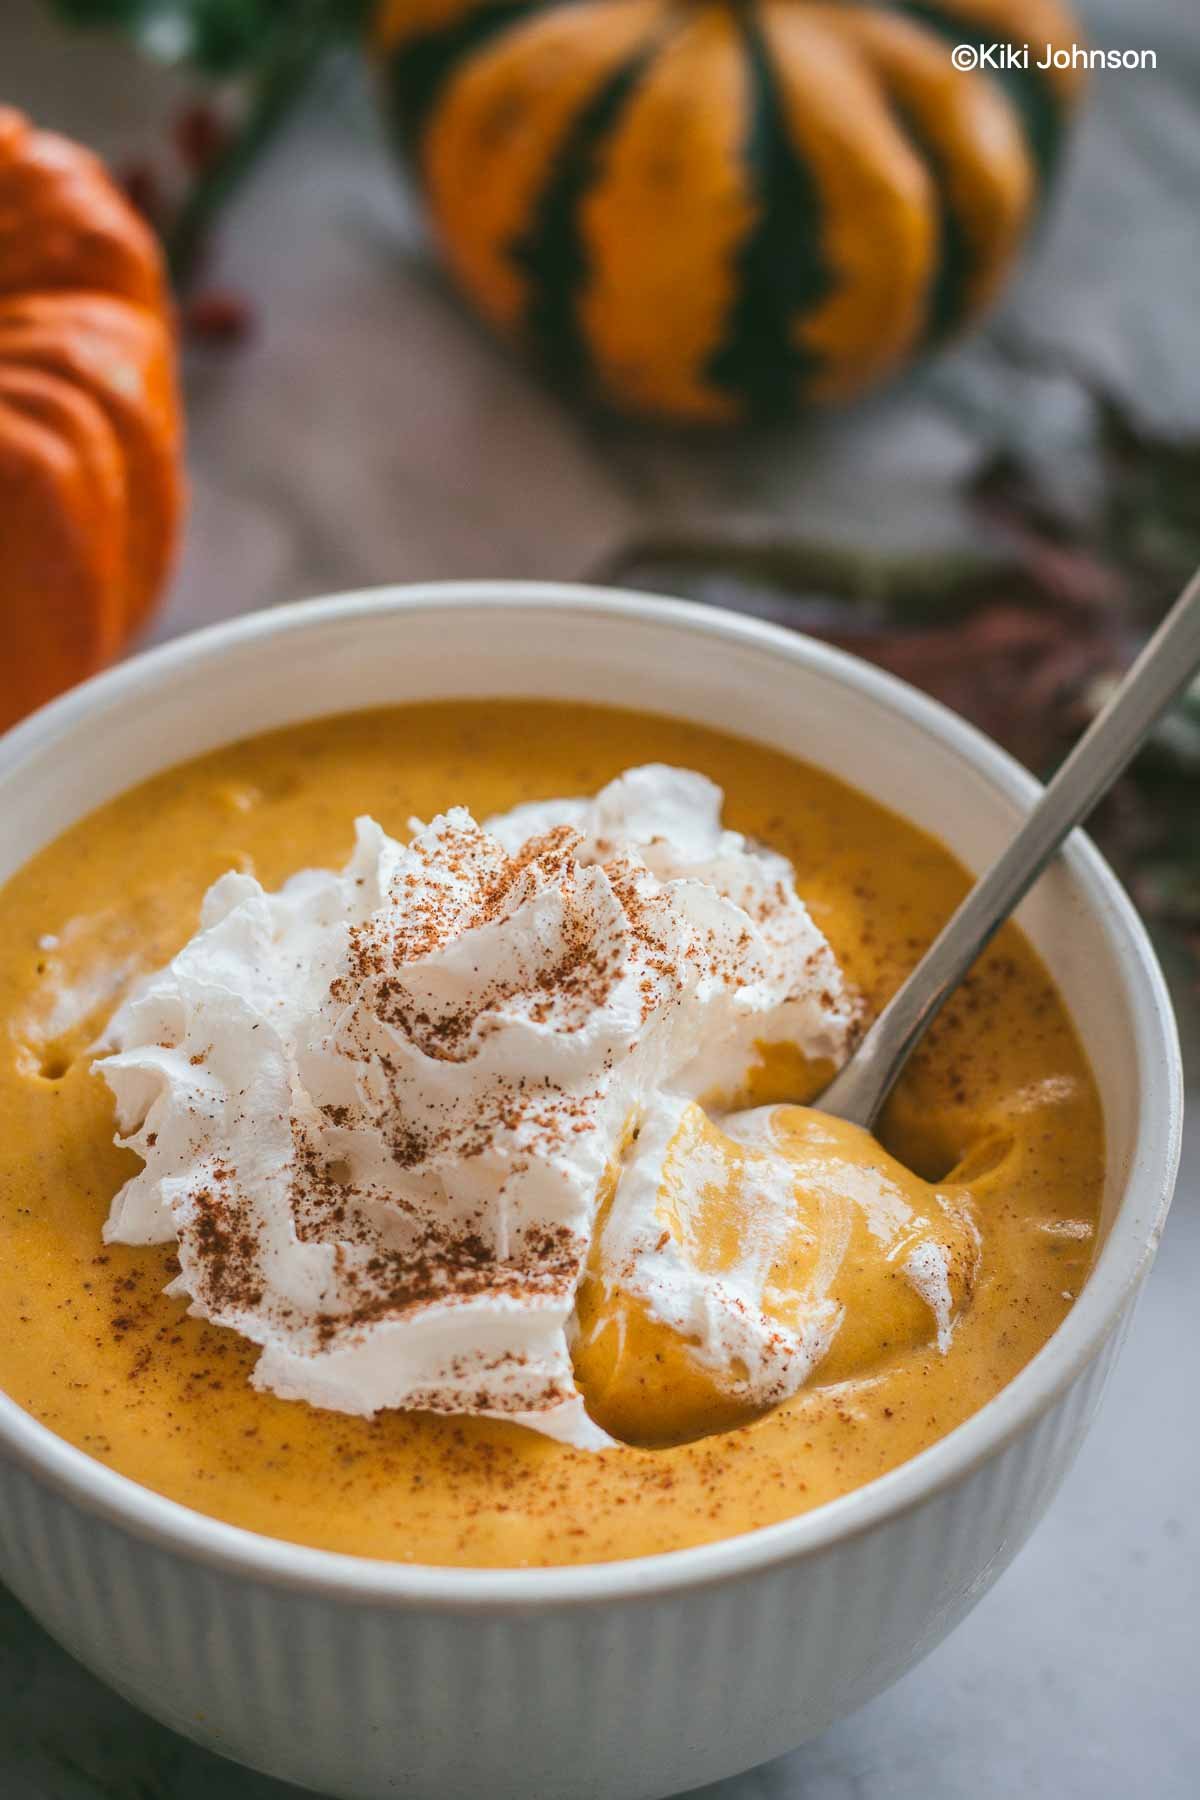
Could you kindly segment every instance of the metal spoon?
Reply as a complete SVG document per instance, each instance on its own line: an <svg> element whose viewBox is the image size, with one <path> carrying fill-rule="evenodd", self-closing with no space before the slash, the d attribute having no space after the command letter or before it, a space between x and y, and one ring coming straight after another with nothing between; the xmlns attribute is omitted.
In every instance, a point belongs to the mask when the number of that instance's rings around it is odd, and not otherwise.
<svg viewBox="0 0 1200 1800"><path fill-rule="evenodd" d="M966 897L927 952L872 1025L841 1072L813 1105L826 1112L871 1130L894 1083L934 1017L1076 826L1084 819L1119 776L1166 709L1200 668L1200 571L1183 592L1114 694L1059 769L1013 841Z"/></svg>

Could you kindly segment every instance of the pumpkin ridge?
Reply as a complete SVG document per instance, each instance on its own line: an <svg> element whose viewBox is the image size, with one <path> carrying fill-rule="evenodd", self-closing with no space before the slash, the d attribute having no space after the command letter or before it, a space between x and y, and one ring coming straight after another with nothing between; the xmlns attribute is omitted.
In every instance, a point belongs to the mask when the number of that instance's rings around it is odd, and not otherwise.
<svg viewBox="0 0 1200 1800"><path fill-rule="evenodd" d="M388 59L384 80L390 99L395 102L394 131L402 153L417 157L427 122L448 83L467 69L473 55L511 27L545 9L544 0L508 0L502 4L488 5L482 0L475 0L454 23L417 34L408 40L383 37L379 49ZM578 0L558 0L562 4L575 4Z"/></svg>
<svg viewBox="0 0 1200 1800"><path fill-rule="evenodd" d="M733 6L722 0L689 10L684 28L665 37L618 123L604 141L604 179L586 195L579 208L579 224L590 262L590 276L578 302L579 319L607 397L618 405L702 425L737 417L740 402L705 378L706 360L723 340L736 291L734 257L758 213L742 151L748 131L749 75L741 32ZM693 104L697 92L708 97L703 108Z"/></svg>
<svg viewBox="0 0 1200 1800"><path fill-rule="evenodd" d="M1041 181L1045 183L1053 172L1066 122L1066 110L1055 89L1035 68L981 69L979 73L1003 90L1023 123ZM891 9L934 33L950 46L969 45L981 49L993 43L1010 44L1019 42L997 25L990 29L939 0L890 0Z"/></svg>
<svg viewBox="0 0 1200 1800"><path fill-rule="evenodd" d="M605 138L617 125L663 38L658 34L610 73L571 126L534 208L530 227L510 244L507 254L531 279L523 329L552 377L574 390L586 386L593 362L577 307L591 267L580 221L580 203L603 175L598 159Z"/></svg>
<svg viewBox="0 0 1200 1800"><path fill-rule="evenodd" d="M970 293L976 263L968 232L960 217L949 190L945 160L922 127L911 109L892 97L891 109L898 124L926 165L932 178L937 211L938 250L935 276L929 296L927 317L922 342L933 346L952 336L971 311Z"/></svg>
<svg viewBox="0 0 1200 1800"><path fill-rule="evenodd" d="M57 134L36 129L12 109L0 108L0 294L88 288L161 311L165 297L158 250L152 233L112 183L100 160ZM29 218L38 220L38 230L29 230Z"/></svg>
<svg viewBox="0 0 1200 1800"><path fill-rule="evenodd" d="M925 29L897 13L862 9L831 14L823 7L827 25L858 48L868 62L897 131L902 133L929 176L929 209L936 228L937 252L927 283L923 343L939 343L987 305L1023 238L1037 192L1038 176L1021 118L1004 89L976 73L954 72L939 42Z"/></svg>
<svg viewBox="0 0 1200 1800"><path fill-rule="evenodd" d="M93 667L100 666L119 652L124 637L124 602L127 579L128 494L122 449L108 417L94 397L59 375L40 368L0 363L0 411L20 415L41 430L52 434L74 471L73 480L93 497L94 510L81 537L97 575L97 594L92 625L95 633ZM78 521L67 522L78 530Z"/></svg>
<svg viewBox="0 0 1200 1800"><path fill-rule="evenodd" d="M821 200L815 184L790 139L769 48L758 26L743 16L740 22L748 60L751 90L749 134L744 153L762 210L736 256L738 296L730 312L726 337L707 361L705 374L718 386L741 397L749 417L764 421L786 418L794 409L796 393L820 367L820 357L799 345L796 328L805 315L827 298L832 288L832 274L812 248L821 242ZM781 367L792 379L780 381Z"/></svg>
<svg viewBox="0 0 1200 1800"><path fill-rule="evenodd" d="M111 519L105 520L104 439L92 439L91 421L75 396L52 382L41 385L36 371L0 371L0 483L13 510L0 541L0 575L5 595L5 679L0 691L0 729L66 687L90 674L112 654L120 640L120 544Z"/></svg>
<svg viewBox="0 0 1200 1800"><path fill-rule="evenodd" d="M166 325L157 315L121 299L97 293L61 291L19 298L0 297L0 358L25 367L41 368L91 396L109 419L121 448L129 496L127 631L141 624L164 580L172 557L181 498L177 469L179 426L174 376Z"/></svg>

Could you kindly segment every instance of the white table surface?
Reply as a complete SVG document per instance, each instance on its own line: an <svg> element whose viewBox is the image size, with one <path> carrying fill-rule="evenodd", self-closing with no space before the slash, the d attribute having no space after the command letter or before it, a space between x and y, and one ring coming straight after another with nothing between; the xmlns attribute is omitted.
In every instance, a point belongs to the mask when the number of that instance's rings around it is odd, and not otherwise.
<svg viewBox="0 0 1200 1800"><path fill-rule="evenodd" d="M382 160L369 112L352 83L337 80L274 154L223 236L218 276L259 300L259 331L243 349L193 355L189 369L193 506L188 548L158 634L280 600L386 580L472 575L577 576L662 512L708 512L720 498L894 543L969 535L951 485L982 453L957 398L990 394L986 427L999 435L1034 408L1047 453L1086 480L1084 388L1060 373L1015 395L992 386L986 342L846 419L757 445L699 449L583 424L537 388L461 316L425 259L418 221ZM727 1800L1126 1800L1195 1800L1200 1781L1200 1134L1192 1122L1178 1197L1154 1275L1097 1425L1048 1517L1012 1569L948 1641L892 1690L794 1755L708 1791ZM1064 312L1046 299L1074 280L1080 303L1068 310L1072 351L1134 395L1151 425L1200 431L1200 359L1189 353L1200 311L1200 120L1186 99L1200 90L1200 34L1191 0L1093 0L1092 18L1114 41L1164 44L1163 78L1117 76L1099 93L1069 177L1073 197L1004 315L1005 328L1051 354ZM0 1794L7 1800L263 1800L293 1791L232 1768L142 1718L77 1666L0 1590ZM173 99L173 86L107 44L66 50L35 0L5 0L0 10L0 96L119 154L141 148ZM1175 283L1133 287L1140 260L1180 226L1179 192L1198 251ZM1197 998L1181 972L1176 986L1198 1076ZM1158 177L1148 181L1139 156L1155 134Z"/></svg>

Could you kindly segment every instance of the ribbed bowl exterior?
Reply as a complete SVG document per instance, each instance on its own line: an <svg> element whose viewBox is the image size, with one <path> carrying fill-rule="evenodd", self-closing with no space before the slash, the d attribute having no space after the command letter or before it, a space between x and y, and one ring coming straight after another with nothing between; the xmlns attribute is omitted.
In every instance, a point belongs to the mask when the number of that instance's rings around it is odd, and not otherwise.
<svg viewBox="0 0 1200 1800"><path fill-rule="evenodd" d="M644 1800L720 1778L790 1749L887 1686L936 1644L991 1586L1036 1525L1075 1456L1124 1333L1127 1314L1091 1365L1032 1426L959 1482L859 1534L749 1574L672 1593L476 1610L340 1599L206 1566L93 1515L16 1463L0 1462L0 1574L60 1643L127 1697L177 1730L237 1760L329 1795L440 1800L486 1794L493 1800Z"/></svg>

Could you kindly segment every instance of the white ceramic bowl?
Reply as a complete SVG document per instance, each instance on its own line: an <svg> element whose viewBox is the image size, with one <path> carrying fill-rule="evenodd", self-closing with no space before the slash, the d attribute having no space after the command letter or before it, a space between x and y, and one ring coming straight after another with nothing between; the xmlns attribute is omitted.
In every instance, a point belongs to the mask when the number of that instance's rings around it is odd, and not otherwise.
<svg viewBox="0 0 1200 1800"><path fill-rule="evenodd" d="M800 1518L711 1546L617 1564L541 1571L444 1570L353 1559L257 1537L168 1502L88 1459L0 1396L0 1574L51 1632L105 1681L176 1729L244 1762L335 1796L651 1797L710 1781L782 1752L871 1697L937 1643L982 1595L1018 1549L1056 1491L1092 1416L1162 1228L1180 1152L1181 1074L1173 1016L1156 961L1130 904L1096 851L1078 835L1020 915L1070 1004L1102 1089L1109 1143L1104 1250L1077 1304L1049 1344L1001 1395L934 1447L868 1487ZM249 732L344 709L433 697L524 695L613 702L682 716L755 738L828 767L936 834L977 867L1000 846L1039 791L1033 781L982 736L899 682L801 637L716 610L585 589L477 584L374 592L273 611L176 642L82 686L22 725L0 745L0 879L82 814L152 772Z"/></svg>

